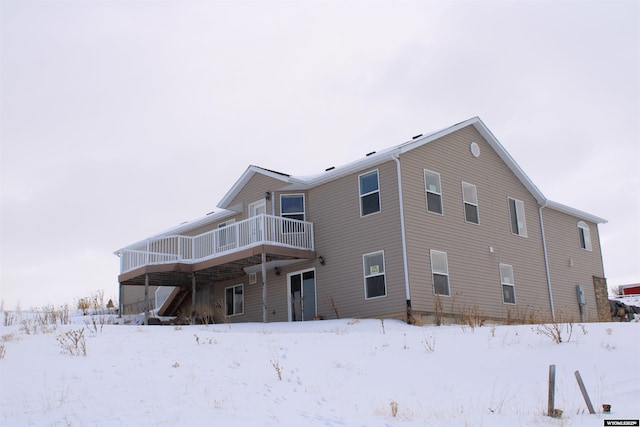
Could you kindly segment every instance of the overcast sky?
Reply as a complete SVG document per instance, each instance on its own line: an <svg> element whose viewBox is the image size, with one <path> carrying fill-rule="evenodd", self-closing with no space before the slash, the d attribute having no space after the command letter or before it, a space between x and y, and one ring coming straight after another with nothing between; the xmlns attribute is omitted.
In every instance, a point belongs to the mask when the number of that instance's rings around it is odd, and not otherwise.
<svg viewBox="0 0 640 427"><path fill-rule="evenodd" d="M443 128L478 115L547 198L608 219L609 223L600 226L605 272L610 286L640 281L640 14L638 1L359 2L11 1L1 0L1 297L7 309L67 303L99 289L117 299L119 262L113 251L185 221L210 213L250 163L295 175L310 175L403 142L418 134Z"/></svg>

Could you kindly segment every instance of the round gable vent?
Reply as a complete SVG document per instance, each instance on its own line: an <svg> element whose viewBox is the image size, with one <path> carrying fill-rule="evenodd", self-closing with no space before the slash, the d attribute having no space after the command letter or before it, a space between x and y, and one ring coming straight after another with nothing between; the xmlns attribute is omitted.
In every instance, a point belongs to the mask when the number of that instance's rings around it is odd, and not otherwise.
<svg viewBox="0 0 640 427"><path fill-rule="evenodd" d="M473 156L477 158L480 154L480 149L479 145L475 142L472 142L470 145L470 150Z"/></svg>

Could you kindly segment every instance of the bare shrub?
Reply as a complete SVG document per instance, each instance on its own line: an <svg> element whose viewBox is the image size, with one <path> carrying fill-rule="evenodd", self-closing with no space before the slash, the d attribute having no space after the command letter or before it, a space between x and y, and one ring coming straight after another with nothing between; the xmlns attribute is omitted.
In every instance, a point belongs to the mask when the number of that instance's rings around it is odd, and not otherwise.
<svg viewBox="0 0 640 427"><path fill-rule="evenodd" d="M392 400L390 402L391 413L392 417L396 417L398 412L398 404L396 401Z"/></svg>
<svg viewBox="0 0 640 427"><path fill-rule="evenodd" d="M473 329L477 326L482 326L486 320L483 312L479 309L479 305L477 303L470 307L463 307L458 314L458 322L463 325L467 325Z"/></svg>
<svg viewBox="0 0 640 427"><path fill-rule="evenodd" d="M434 307L434 318L435 324L440 327L443 323L444 319L444 313L441 299L439 294L435 294Z"/></svg>
<svg viewBox="0 0 640 427"><path fill-rule="evenodd" d="M337 320L338 319L340 318L338 310L336 305L335 300L332 294L328 294L328 296L327 297L332 310Z"/></svg>
<svg viewBox="0 0 640 427"><path fill-rule="evenodd" d="M229 317L226 313L226 307L224 299L221 298L215 302L215 309L218 310L221 320L222 318L222 323L229 323Z"/></svg>
<svg viewBox="0 0 640 427"><path fill-rule="evenodd" d="M90 321L85 319L85 324L88 331L95 337L99 332L101 334L104 326L107 322L106 317L102 315L98 316L92 315Z"/></svg>
<svg viewBox="0 0 640 427"><path fill-rule="evenodd" d="M556 343L558 344L563 342L565 335L566 337L566 342L570 341L573 331L574 324L573 319L563 319L563 315L559 315L558 318L548 323L543 324L536 327L536 333L546 336Z"/></svg>
<svg viewBox="0 0 640 427"><path fill-rule="evenodd" d="M430 353L435 351L435 338L431 336L428 337L427 338L425 334L424 338L423 343L427 352Z"/></svg>
<svg viewBox="0 0 640 427"><path fill-rule="evenodd" d="M282 371L283 369L279 362L278 358L273 356L270 362L276 372L279 381L282 381Z"/></svg>
<svg viewBox="0 0 640 427"><path fill-rule="evenodd" d="M83 297L78 300L77 305L77 309L81 310L83 315L88 315L89 311L91 307L91 302L89 298Z"/></svg>
<svg viewBox="0 0 640 427"><path fill-rule="evenodd" d="M95 293L91 294L91 305L97 314L99 309L100 310L105 308L104 297L104 290L97 290Z"/></svg>
<svg viewBox="0 0 640 427"><path fill-rule="evenodd" d="M86 340L84 334L85 328L70 330L58 335L57 340L62 350L62 353L65 354L81 356L87 356L87 351Z"/></svg>
<svg viewBox="0 0 640 427"><path fill-rule="evenodd" d="M6 351L6 347L3 342L1 345L0 343L0 359L3 359L5 357Z"/></svg>
<svg viewBox="0 0 640 427"><path fill-rule="evenodd" d="M17 319L17 315L16 317L15 313L9 312L3 312L4 316L3 323L4 326L13 326Z"/></svg>

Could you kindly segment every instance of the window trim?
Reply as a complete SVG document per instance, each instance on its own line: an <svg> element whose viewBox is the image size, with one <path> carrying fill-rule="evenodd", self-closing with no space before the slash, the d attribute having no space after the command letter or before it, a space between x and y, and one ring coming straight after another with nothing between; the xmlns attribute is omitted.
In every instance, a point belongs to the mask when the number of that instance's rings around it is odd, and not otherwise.
<svg viewBox="0 0 640 427"><path fill-rule="evenodd" d="M426 212L430 213L443 216L444 214L444 208L442 188L442 181L440 173L426 169L423 169L425 196ZM440 206L441 212L433 211L429 209L428 194L430 193L439 196L440 202ZM435 174L438 178L439 192L435 191L432 191L427 188L427 173Z"/></svg>
<svg viewBox="0 0 640 427"><path fill-rule="evenodd" d="M387 297L388 294L386 278L386 268L385 261L384 250L380 250L373 252L367 253L362 255L363 276L364 278L363 282L364 284L364 292L365 300L370 300L382 298ZM367 278L383 276L384 282L384 294L377 296L369 297L367 291ZM374 274L367 274L366 267L366 256L378 255L376 254L382 254L382 266L383 272Z"/></svg>
<svg viewBox="0 0 640 427"><path fill-rule="evenodd" d="M579 236L579 241L580 249L587 251L592 251L592 245L590 229L588 225L583 221L578 221L577 225Z"/></svg>
<svg viewBox="0 0 640 427"><path fill-rule="evenodd" d="M381 212L381 201L380 178L380 174L379 169L375 168L364 173L358 175L359 201L360 213L360 217L364 217L376 214ZM378 210L374 212L363 214L363 202L362 204L363 197L371 195L377 192L378 194ZM372 173L375 172L377 181L377 189L369 192L365 194L362 193L362 188L361 177Z"/></svg>
<svg viewBox="0 0 640 427"><path fill-rule="evenodd" d="M234 286L225 287L225 315L228 317L233 317L245 314L244 313L245 300L244 295L244 283L233 285ZM237 313L235 312L236 306L235 295L236 297L235 288L241 287L242 291L241 296L242 294L242 311ZM227 313L228 307L227 292L229 289L233 289L232 295L234 300L233 299L232 305L234 313L230 314Z"/></svg>
<svg viewBox="0 0 640 427"><path fill-rule="evenodd" d="M503 304L515 305L517 304L517 300L515 284L515 277L512 264L499 263L499 268L501 288L501 292ZM505 301L504 294L504 287L509 285L512 289L513 298L513 302L509 302ZM513 279L513 283L509 283L504 281L503 271L503 267L507 267L510 269L511 275Z"/></svg>
<svg viewBox="0 0 640 427"><path fill-rule="evenodd" d="M433 249L430 249L430 255L432 286L432 290L433 294L442 297L451 297L451 289L450 276L448 268L448 257L447 252L437 250ZM441 276L446 276L447 280L447 286L448 294L441 294L436 292L435 274L437 274ZM446 272L436 272L434 268L434 264L433 260L434 254L444 255L445 260Z"/></svg>
<svg viewBox="0 0 640 427"><path fill-rule="evenodd" d="M511 233L518 236L526 238L528 237L527 228L525 209L524 202L520 200L516 199L512 197L508 197L509 221L510 225L509 225ZM515 233L513 229L514 222L514 218L518 229ZM512 211L512 205L510 201L513 201L515 206L515 211ZM515 214L515 219L512 215L512 212Z"/></svg>
<svg viewBox="0 0 640 427"><path fill-rule="evenodd" d="M302 214L302 221L306 221L306 202L304 193L287 193L283 194L280 194L280 216L283 218L294 219L298 218L291 218L286 215L298 215ZM283 198L290 197L293 196L302 196L302 205L303 211L295 213L283 213L282 206L282 202Z"/></svg>
<svg viewBox="0 0 640 427"><path fill-rule="evenodd" d="M462 181L461 184L463 204L465 222L472 224L478 225L480 224L479 211L479 203L478 198L477 189L476 185L468 183L469 182ZM466 207L467 204L476 208L476 215L478 222L469 221L467 218L467 214ZM465 200L465 185L472 187L475 195L476 203L469 201Z"/></svg>

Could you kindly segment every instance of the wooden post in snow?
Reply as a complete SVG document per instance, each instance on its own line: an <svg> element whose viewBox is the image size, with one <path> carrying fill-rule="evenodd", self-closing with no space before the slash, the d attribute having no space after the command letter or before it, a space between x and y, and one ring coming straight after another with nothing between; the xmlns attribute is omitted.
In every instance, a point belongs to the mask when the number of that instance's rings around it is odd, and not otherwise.
<svg viewBox="0 0 640 427"><path fill-rule="evenodd" d="M554 412L555 386L555 375L556 365L549 365L549 380L548 403L548 416L553 416Z"/></svg>
<svg viewBox="0 0 640 427"><path fill-rule="evenodd" d="M263 322L266 323L267 321L267 290L266 267L266 255L264 251L262 252L261 265L262 282L263 287L262 292L263 290L262 300L263 298Z"/></svg>
<svg viewBox="0 0 640 427"><path fill-rule="evenodd" d="M589 410L590 414L595 414L595 411L592 404L580 374L579 371L575 371L575 376L576 378L584 399L586 403Z"/></svg>
<svg viewBox="0 0 640 427"><path fill-rule="evenodd" d="M148 298L149 290L149 277L148 273L146 274L145 275L145 287L144 291L145 307L144 326L148 325L149 313L149 302Z"/></svg>

